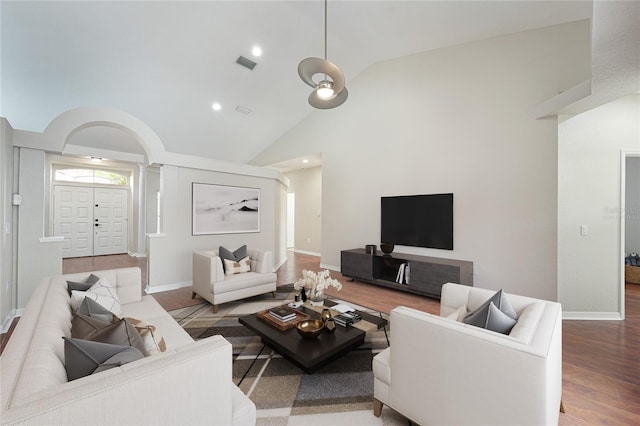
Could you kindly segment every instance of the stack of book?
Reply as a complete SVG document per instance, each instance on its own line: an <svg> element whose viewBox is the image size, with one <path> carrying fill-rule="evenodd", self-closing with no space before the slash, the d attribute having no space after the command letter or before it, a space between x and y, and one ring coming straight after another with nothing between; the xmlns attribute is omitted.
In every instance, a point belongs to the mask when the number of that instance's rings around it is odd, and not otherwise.
<svg viewBox="0 0 640 426"><path fill-rule="evenodd" d="M410 272L410 267L409 263L402 263L399 267L396 279L396 282L402 284L409 284Z"/></svg>
<svg viewBox="0 0 640 426"><path fill-rule="evenodd" d="M274 318L282 322L287 322L292 320L296 318L296 314L295 311L285 306L280 306L275 308L269 309L269 314Z"/></svg>
<svg viewBox="0 0 640 426"><path fill-rule="evenodd" d="M355 323L362 319L358 313L354 312L344 312L346 313L341 313L333 317L335 322L340 325L346 327Z"/></svg>

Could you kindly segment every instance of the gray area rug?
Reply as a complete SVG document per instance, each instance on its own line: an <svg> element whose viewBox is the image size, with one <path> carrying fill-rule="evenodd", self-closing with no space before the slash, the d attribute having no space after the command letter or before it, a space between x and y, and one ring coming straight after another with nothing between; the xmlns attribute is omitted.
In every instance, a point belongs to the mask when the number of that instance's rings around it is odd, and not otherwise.
<svg viewBox="0 0 640 426"><path fill-rule="evenodd" d="M372 416L373 378L371 369L372 357L389 346L389 326L367 334L364 344L312 374L308 374L261 342L260 338L238 323L238 317L280 305L293 299L293 285L278 286L276 299L269 294L221 305L218 314L213 314L211 305L207 303L169 312L191 336L196 340L219 334L225 337L233 346L233 381L255 402L258 412L258 424L321 424L328 421L334 424L399 424L393 414L384 413L381 419ZM389 320L388 316L349 302L344 302L358 309ZM332 420L327 415L344 413ZM353 412L354 416L343 416L348 412Z"/></svg>

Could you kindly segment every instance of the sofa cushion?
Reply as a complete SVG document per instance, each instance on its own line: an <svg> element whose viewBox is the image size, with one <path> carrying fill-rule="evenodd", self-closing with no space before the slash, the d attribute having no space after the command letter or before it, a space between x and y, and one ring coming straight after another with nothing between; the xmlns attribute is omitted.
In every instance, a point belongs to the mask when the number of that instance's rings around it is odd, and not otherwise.
<svg viewBox="0 0 640 426"><path fill-rule="evenodd" d="M390 359L391 353L391 347L389 347L379 353L373 358L372 363L372 370L375 378L389 385L391 384L391 363Z"/></svg>
<svg viewBox="0 0 640 426"><path fill-rule="evenodd" d="M153 325L162 332L162 337L165 341L167 350L175 349L193 343L193 339L162 307L151 295L145 295L140 302L131 303L123 305L123 317L141 319Z"/></svg>
<svg viewBox="0 0 640 426"><path fill-rule="evenodd" d="M276 279L276 273L269 273L265 274L253 272L248 272L244 273L226 276L224 281L215 282L215 293L218 294L247 288L251 288L263 284L267 284L274 283Z"/></svg>
<svg viewBox="0 0 640 426"><path fill-rule="evenodd" d="M93 284L91 288L85 292L73 290L71 296L71 305L73 310L77 311L85 297L89 297L120 318L123 310L119 300L116 286L112 284L104 278L101 278L97 283Z"/></svg>
<svg viewBox="0 0 640 426"><path fill-rule="evenodd" d="M88 316L109 324L113 322L114 318L113 313L105 308L97 302L90 297L85 297L79 307L76 313Z"/></svg>
<svg viewBox="0 0 640 426"><path fill-rule="evenodd" d="M94 284L99 281L100 278L93 274L89 274L91 275L83 282L67 281L67 289L70 296L73 290L82 291L86 291Z"/></svg>
<svg viewBox="0 0 640 426"><path fill-rule="evenodd" d="M534 336L544 312L545 306L544 302L533 302L526 306L522 311L519 316L517 324L512 329L509 334L510 337L520 340L525 344L529 344Z"/></svg>
<svg viewBox="0 0 640 426"><path fill-rule="evenodd" d="M483 305L477 310L467 315L463 320L464 323L504 334L508 334L516 323L517 321L506 314L496 307L491 300L488 305Z"/></svg>
<svg viewBox="0 0 640 426"><path fill-rule="evenodd" d="M456 310L454 311L445 318L458 322L462 322L464 318L468 315L467 306L463 305Z"/></svg>
<svg viewBox="0 0 640 426"><path fill-rule="evenodd" d="M225 272L225 276L248 272L250 271L250 260L249 256L248 256L238 261L234 261L226 259L223 259Z"/></svg>
<svg viewBox="0 0 640 426"><path fill-rule="evenodd" d="M101 372L106 369L115 367L144 357L142 353L133 347L116 345L87 340L63 337L64 341L65 364L68 380L71 381L94 373L99 367ZM114 356L123 352L127 352L119 357Z"/></svg>

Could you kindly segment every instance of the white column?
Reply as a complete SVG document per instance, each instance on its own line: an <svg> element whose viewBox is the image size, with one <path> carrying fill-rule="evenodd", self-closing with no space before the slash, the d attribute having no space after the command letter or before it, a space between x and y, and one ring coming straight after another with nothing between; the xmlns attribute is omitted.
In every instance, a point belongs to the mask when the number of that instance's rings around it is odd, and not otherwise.
<svg viewBox="0 0 640 426"><path fill-rule="evenodd" d="M136 252L140 255L147 253L146 245L146 168L147 166L143 164L138 164L139 169L138 190L138 229L137 248Z"/></svg>

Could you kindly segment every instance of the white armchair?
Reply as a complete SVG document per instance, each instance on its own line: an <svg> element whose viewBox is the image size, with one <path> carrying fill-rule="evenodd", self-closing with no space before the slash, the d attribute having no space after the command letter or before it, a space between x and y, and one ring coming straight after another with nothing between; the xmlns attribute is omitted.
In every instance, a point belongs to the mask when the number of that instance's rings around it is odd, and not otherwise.
<svg viewBox="0 0 640 426"><path fill-rule="evenodd" d="M457 309L465 305L472 312L492 296L495 291L448 283L443 286L440 317L405 307L397 307L390 312L391 346L373 358L374 385L374 415L379 416L385 404L418 424L460 425L549 425L558 423L562 388L562 319L560 303L507 294L508 299L518 315L518 321L508 336L463 323L447 317L456 316Z"/></svg>
<svg viewBox="0 0 640 426"><path fill-rule="evenodd" d="M277 277L273 270L272 252L253 249L248 249L247 253L250 257L251 267L249 272L231 275L225 275L221 259L218 255L218 251L202 251L193 253L193 287L192 298L199 295L212 304L214 314L218 311L219 304L271 292L275 298Z"/></svg>

